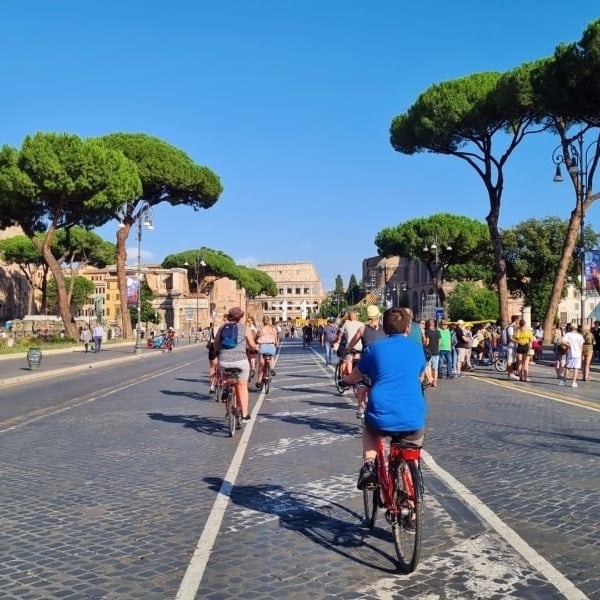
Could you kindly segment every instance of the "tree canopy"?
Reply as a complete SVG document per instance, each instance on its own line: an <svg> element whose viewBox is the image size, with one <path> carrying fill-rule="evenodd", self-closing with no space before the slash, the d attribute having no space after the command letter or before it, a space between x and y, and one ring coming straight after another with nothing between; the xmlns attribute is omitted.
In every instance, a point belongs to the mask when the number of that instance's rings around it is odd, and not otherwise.
<svg viewBox="0 0 600 600"><path fill-rule="evenodd" d="M493 248L495 279L500 301L500 310L503 321L508 321L508 293L502 244L498 225L504 181L504 165L513 151L539 120L531 94L522 93L523 87L517 84L523 79L522 71L505 74L493 72L478 73L432 86L420 95L407 112L394 118L391 127L391 143L394 149L407 155L425 151L455 156L463 160L472 167L482 180L487 192L489 201L489 212L486 218Z"/></svg>
<svg viewBox="0 0 600 600"><path fill-rule="evenodd" d="M121 152L134 163L141 183L141 190L133 202L126 202L120 215L121 225L117 232L117 258L116 262L118 283L120 294L121 314L127 315L126 272L126 243L132 226L140 216L140 209L144 206L152 207L164 202L174 206L191 206L194 210L207 209L214 205L222 192L222 185L217 175L207 167L196 164L186 153L158 138L139 133L113 133L100 139L108 147ZM132 333L131 322L126 319L123 325L123 335L128 339Z"/></svg>
<svg viewBox="0 0 600 600"><path fill-rule="evenodd" d="M135 165L119 151L109 149L98 139L84 140L73 134L39 133L26 137L20 150L4 145L0 151L0 229L17 224L38 250L55 278L57 286L59 311L69 336L76 337L77 331L66 290L61 264L53 255L52 247L57 231L75 225L90 228L102 225L112 218L121 203L135 198L141 194L141 185Z"/></svg>
<svg viewBox="0 0 600 600"><path fill-rule="evenodd" d="M485 274L489 269L489 233L484 223L467 217L445 213L441 213L427 217L408 220L394 227L385 228L376 235L375 242L379 254L384 256L397 255L420 261L425 264L432 279L437 288L440 301L444 303L445 297L443 283L447 275L454 279L485 279Z"/></svg>
<svg viewBox="0 0 600 600"><path fill-rule="evenodd" d="M185 267L188 271L188 279L193 280L198 280L200 284L199 292L204 290L207 283L215 278L226 277L235 281L242 287L246 289L246 293L252 295L265 294L271 296L276 296L278 292L277 283L266 273L258 269L237 265L233 259L223 252L204 247L199 249L189 250L175 254L169 255L164 259L161 266L165 268ZM204 265L200 266L203 261Z"/></svg>

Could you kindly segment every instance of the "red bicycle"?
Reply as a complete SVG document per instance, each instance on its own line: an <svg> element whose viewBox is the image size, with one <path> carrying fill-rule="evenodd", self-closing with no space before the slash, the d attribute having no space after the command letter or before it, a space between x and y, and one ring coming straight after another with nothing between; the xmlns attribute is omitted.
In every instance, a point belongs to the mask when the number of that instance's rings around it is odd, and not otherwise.
<svg viewBox="0 0 600 600"><path fill-rule="evenodd" d="M225 403L225 413L228 432L230 437L234 436L236 429L241 428L242 413L238 403L236 387L238 383L238 379L241 369L237 368L219 368L217 373L216 396L216 400Z"/></svg>
<svg viewBox="0 0 600 600"><path fill-rule="evenodd" d="M391 525L396 553L402 569L408 573L413 572L418 564L421 549L424 487L420 462L421 448L403 440L406 433L395 433L391 438L387 457L384 439L380 439L375 464L379 483L363 491L364 510L366 523L370 529L374 528L379 508L385 508L386 521Z"/></svg>
<svg viewBox="0 0 600 600"><path fill-rule="evenodd" d="M271 376L273 355L271 354L260 354L263 360L261 386L265 393L268 394L270 387L270 380Z"/></svg>

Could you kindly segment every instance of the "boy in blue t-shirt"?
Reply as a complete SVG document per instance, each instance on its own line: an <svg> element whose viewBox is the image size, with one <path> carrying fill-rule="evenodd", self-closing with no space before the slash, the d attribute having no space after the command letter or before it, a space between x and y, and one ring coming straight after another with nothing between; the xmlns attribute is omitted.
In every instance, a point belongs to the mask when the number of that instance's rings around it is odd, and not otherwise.
<svg viewBox="0 0 600 600"><path fill-rule="evenodd" d="M426 404L421 384L425 367L425 359L422 347L407 337L411 326L411 317L403 308L390 308L383 315L383 328L387 336L364 350L358 363L350 375L345 376L344 381L345 385L352 385L361 381L365 375L370 379L372 386L370 390L365 416L365 428L363 434L363 450L364 464L360 472L357 487L362 489L376 483L377 477L374 465L379 438L394 433L403 433L403 439L417 445L422 445L425 424Z"/></svg>

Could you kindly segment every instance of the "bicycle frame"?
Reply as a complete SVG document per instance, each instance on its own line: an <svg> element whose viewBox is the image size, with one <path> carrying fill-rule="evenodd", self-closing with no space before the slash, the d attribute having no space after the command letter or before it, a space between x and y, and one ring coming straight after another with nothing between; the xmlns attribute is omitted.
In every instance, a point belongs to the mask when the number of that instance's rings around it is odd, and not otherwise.
<svg viewBox="0 0 600 600"><path fill-rule="evenodd" d="M217 389L220 390L220 398L225 402L225 414L228 426L229 434L232 438L239 423L241 415L236 402L238 401L236 387L238 383L238 377L239 369L223 369L219 368L217 372Z"/></svg>
<svg viewBox="0 0 600 600"><path fill-rule="evenodd" d="M406 572L413 572L419 560L422 534L422 523L424 488L420 465L420 448L402 440L400 436L392 436L386 458L386 445L384 438L380 438L377 449L377 462L378 486L363 489L363 499L367 526L372 529L375 525L379 506L385 508L386 521L390 524L400 567Z"/></svg>

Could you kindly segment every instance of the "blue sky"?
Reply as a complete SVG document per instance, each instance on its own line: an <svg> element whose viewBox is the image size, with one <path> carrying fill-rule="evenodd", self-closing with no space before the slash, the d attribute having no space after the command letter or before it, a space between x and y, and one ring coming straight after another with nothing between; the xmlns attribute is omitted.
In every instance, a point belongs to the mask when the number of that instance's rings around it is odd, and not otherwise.
<svg viewBox="0 0 600 600"><path fill-rule="evenodd" d="M425 3L396 0L171 0L106 0L98 2L30 0L3 4L0 26L3 47L0 142L19 147L26 135L41 131L71 132L86 137L119 131L148 133L170 142L219 174L225 190L215 207L201 211L160 205L155 211L155 230L143 235L143 261L159 262L168 254L202 246L224 251L240 263L313 261L327 289L332 289L336 275L360 277L362 259L377 254L373 240L381 228L444 211L484 220L489 208L486 193L474 171L459 159L425 154L406 156L393 152L388 140L392 117L405 111L429 85L480 71L503 71L553 53L556 44L579 40L588 23L600 16L597 0L584 0L570 7L556 1L541 4L536 0L489 2L435 0ZM500 225L507 228L526 218L556 215L567 219L575 199L569 183L553 184L552 152L558 141L549 135L533 138L520 147L508 165ZM116 221L97 231L108 240L115 241ZM591 209L586 220L597 229L598 208ZM133 235L128 244L131 259L137 255Z"/></svg>

